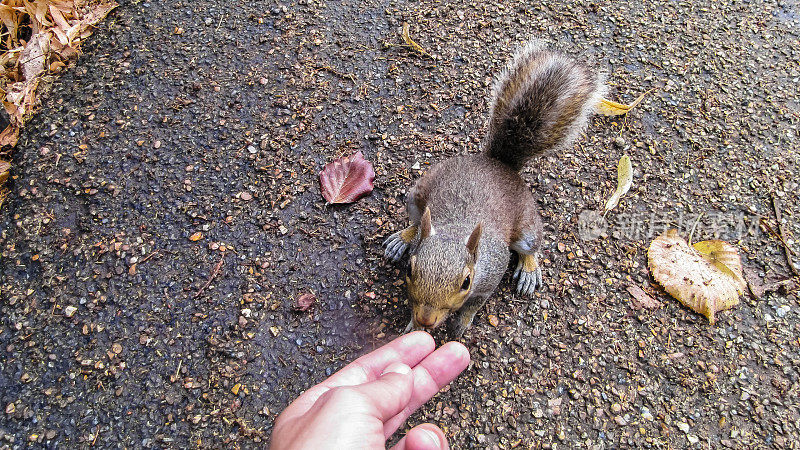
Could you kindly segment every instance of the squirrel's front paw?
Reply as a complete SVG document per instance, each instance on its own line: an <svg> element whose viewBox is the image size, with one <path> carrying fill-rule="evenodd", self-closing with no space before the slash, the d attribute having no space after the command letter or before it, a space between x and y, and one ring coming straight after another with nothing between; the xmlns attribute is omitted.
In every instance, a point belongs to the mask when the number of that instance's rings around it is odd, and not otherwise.
<svg viewBox="0 0 800 450"><path fill-rule="evenodd" d="M543 287L542 272L536 255L520 254L518 264L513 278L517 281L517 293L528 296L533 294L536 289Z"/></svg>
<svg viewBox="0 0 800 450"><path fill-rule="evenodd" d="M385 248L385 257L390 260L396 262L404 255L416 233L417 229L416 226L412 226L397 232L391 235L384 241L383 245Z"/></svg>

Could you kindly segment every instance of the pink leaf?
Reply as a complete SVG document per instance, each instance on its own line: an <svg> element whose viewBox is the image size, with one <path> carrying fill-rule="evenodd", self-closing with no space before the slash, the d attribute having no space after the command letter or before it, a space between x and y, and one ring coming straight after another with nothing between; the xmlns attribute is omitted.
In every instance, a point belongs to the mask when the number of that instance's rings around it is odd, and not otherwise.
<svg viewBox="0 0 800 450"><path fill-rule="evenodd" d="M313 294L305 293L297 297L294 302L293 309L301 312L306 311L311 308L316 301L316 297Z"/></svg>
<svg viewBox="0 0 800 450"><path fill-rule="evenodd" d="M632 285L627 287L627 291L631 294L634 299L633 303L636 310L643 308L648 309L657 309L662 306L661 302L660 302L653 298L649 295L642 289L638 286Z"/></svg>
<svg viewBox="0 0 800 450"><path fill-rule="evenodd" d="M372 164L363 158L363 153L360 151L350 156L341 158L326 165L320 175L320 180L323 196L329 204L344 203L350 203L372 192L375 175Z"/></svg>

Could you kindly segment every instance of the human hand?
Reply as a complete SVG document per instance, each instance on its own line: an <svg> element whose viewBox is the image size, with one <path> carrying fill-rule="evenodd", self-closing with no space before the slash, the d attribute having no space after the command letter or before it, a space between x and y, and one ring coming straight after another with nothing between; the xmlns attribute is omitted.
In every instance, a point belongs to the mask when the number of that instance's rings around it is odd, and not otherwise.
<svg viewBox="0 0 800 450"><path fill-rule="evenodd" d="M470 358L468 350L460 343L450 342L435 350L435 342L429 334L420 331L404 335L351 363L321 383L307 390L291 403L277 418L272 432L271 445L272 450L295 449L322 449L385 448L385 442L413 412L454 379L468 366ZM434 424L422 424L410 430L394 449L401 450L449 449L443 432Z"/></svg>

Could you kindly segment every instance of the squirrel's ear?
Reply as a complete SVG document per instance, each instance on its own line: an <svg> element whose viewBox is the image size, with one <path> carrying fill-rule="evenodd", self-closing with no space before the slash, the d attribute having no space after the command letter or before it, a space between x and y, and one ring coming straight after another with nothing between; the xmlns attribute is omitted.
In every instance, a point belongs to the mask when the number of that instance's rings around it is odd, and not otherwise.
<svg viewBox="0 0 800 450"><path fill-rule="evenodd" d="M469 237L466 243L467 249L471 255L477 259L477 255L478 247L480 239L482 232L482 225L480 222L475 228Z"/></svg>
<svg viewBox="0 0 800 450"><path fill-rule="evenodd" d="M420 222L420 238L425 239L431 235L435 234L431 221L431 213L429 207L426 207Z"/></svg>

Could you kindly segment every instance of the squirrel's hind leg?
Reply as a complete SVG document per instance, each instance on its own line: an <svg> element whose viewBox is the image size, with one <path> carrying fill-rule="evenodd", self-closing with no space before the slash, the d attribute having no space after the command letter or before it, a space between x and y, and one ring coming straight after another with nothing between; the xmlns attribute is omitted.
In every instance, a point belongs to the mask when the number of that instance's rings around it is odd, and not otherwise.
<svg viewBox="0 0 800 450"><path fill-rule="evenodd" d="M417 225L413 225L391 235L385 240L383 244L385 248L385 257L395 262L399 260L407 250L417 233Z"/></svg>

